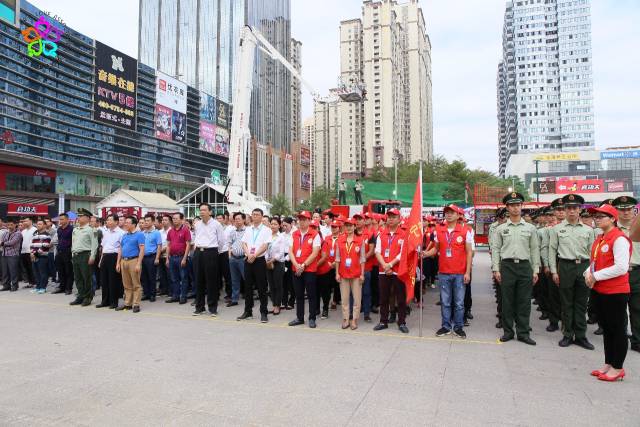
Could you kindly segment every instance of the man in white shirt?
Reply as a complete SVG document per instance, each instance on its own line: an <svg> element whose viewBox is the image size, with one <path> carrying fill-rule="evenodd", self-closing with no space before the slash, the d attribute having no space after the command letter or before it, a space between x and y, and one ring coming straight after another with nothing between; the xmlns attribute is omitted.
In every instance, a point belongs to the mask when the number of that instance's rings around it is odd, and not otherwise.
<svg viewBox="0 0 640 427"><path fill-rule="evenodd" d="M212 217L212 210L209 204L203 203L199 206L201 221L194 222L194 227L195 237L193 238L194 250L193 260L194 276L196 284L196 298L194 316L204 314L205 298L205 294L210 316L216 317L220 286L220 281L218 267L218 258L219 248L223 245L225 240L223 227L216 219Z"/></svg>
<svg viewBox="0 0 640 427"><path fill-rule="evenodd" d="M103 231L103 236L101 242L101 256L98 264L101 277L100 280L102 292L101 302L95 306L97 308L108 307L112 309L118 308L118 301L123 293L123 286L120 273L116 271L117 258L121 243L121 239L124 231L118 227L119 217L114 214L109 214L106 219L106 225Z"/></svg>
<svg viewBox="0 0 640 427"><path fill-rule="evenodd" d="M35 287L35 278L31 258L31 247L33 236L37 230L33 225L31 218L26 217L22 222L23 226L21 231L22 237L22 244L20 256L20 260L23 274L22 277L26 279L28 283L27 288L31 288Z"/></svg>
<svg viewBox="0 0 640 427"><path fill-rule="evenodd" d="M171 298L171 293L169 275L167 264L167 237L168 233L171 228L172 220L171 215L165 213L156 218L156 228L160 233L162 241L162 248L158 267L159 285L159 291L158 295L167 295Z"/></svg>
<svg viewBox="0 0 640 427"><path fill-rule="evenodd" d="M267 279L265 253L271 241L272 232L269 228L263 224L263 211L257 208L252 211L251 217L253 225L245 230L242 240L245 257L244 275L245 279L245 308L244 312L237 320L249 319L253 318L252 312L253 306L253 290L257 287L260 302L261 322L267 324L268 318Z"/></svg>
<svg viewBox="0 0 640 427"><path fill-rule="evenodd" d="M224 279L224 289L225 295L224 300L226 304L231 301L232 288L231 283L231 278L229 264L229 242L231 234L235 228L228 223L229 214L226 210L224 214L218 214L216 217L223 227L224 231L224 240L220 247L218 258L219 263L218 266L221 279ZM222 283L221 285L221 291L222 289Z"/></svg>

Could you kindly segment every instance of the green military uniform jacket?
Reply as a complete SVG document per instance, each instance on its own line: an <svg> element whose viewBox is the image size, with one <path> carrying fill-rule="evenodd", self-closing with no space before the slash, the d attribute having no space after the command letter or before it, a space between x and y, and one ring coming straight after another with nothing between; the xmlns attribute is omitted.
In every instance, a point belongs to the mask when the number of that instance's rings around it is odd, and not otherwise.
<svg viewBox="0 0 640 427"><path fill-rule="evenodd" d="M86 251L90 251L90 259L95 259L97 251L98 243L97 237L94 229L89 224L83 227L79 226L74 227L72 235L72 254L77 254Z"/></svg>
<svg viewBox="0 0 640 427"><path fill-rule="evenodd" d="M492 271L499 271L500 261L503 259L511 259L528 260L531 264L534 273L537 273L540 267L540 257L539 244L536 227L522 219L518 222L514 224L510 219L496 228L495 237L492 241L491 251L492 265Z"/></svg>
<svg viewBox="0 0 640 427"><path fill-rule="evenodd" d="M630 260L630 266L640 266L640 242L632 242L632 252ZM624 232L627 237L629 236L630 228L619 223L618 228Z"/></svg>
<svg viewBox="0 0 640 427"><path fill-rule="evenodd" d="M553 231L549 236L549 252L548 256L550 269L552 274L557 274L557 259L576 260L589 260L591 248L595 238L595 234L592 228L579 221L573 226L565 219L559 224L553 227Z"/></svg>
<svg viewBox="0 0 640 427"><path fill-rule="evenodd" d="M543 226L537 230L540 244L540 253L541 263L543 267L549 267L549 251L548 253L549 245L549 227Z"/></svg>

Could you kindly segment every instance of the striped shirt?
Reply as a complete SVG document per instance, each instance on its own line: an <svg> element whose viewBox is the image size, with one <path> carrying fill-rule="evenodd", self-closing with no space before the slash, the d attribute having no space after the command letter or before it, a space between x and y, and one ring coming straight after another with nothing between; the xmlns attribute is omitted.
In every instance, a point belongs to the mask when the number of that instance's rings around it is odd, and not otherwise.
<svg viewBox="0 0 640 427"><path fill-rule="evenodd" d="M31 253L36 256L47 256L49 252L51 245L51 236L46 230L42 232L36 231L33 236L31 243Z"/></svg>

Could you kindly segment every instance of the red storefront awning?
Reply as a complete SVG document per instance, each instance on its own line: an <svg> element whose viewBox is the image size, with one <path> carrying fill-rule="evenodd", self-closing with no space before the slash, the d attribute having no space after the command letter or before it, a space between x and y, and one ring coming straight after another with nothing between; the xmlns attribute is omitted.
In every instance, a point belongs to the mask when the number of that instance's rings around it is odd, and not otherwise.
<svg viewBox="0 0 640 427"><path fill-rule="evenodd" d="M7 215L32 216L48 216L48 205L40 204L8 203L7 208Z"/></svg>

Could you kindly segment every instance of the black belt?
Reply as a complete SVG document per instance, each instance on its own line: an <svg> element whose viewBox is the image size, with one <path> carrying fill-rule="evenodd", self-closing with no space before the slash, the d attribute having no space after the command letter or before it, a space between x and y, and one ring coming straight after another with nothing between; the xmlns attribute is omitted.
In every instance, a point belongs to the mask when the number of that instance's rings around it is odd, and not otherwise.
<svg viewBox="0 0 640 427"><path fill-rule="evenodd" d="M576 264L588 263L590 261L587 259L565 259L559 258L558 261L561 261L565 263Z"/></svg>
<svg viewBox="0 0 640 427"><path fill-rule="evenodd" d="M207 248L199 247L197 247L196 246L195 251L200 252L213 251L213 250L217 251L218 249L217 247Z"/></svg>
<svg viewBox="0 0 640 427"><path fill-rule="evenodd" d="M232 254L232 257L236 259L244 259L245 257L245 255L243 255L237 256Z"/></svg>
<svg viewBox="0 0 640 427"><path fill-rule="evenodd" d="M630 265L629 271L633 271L638 270L640 269L640 265L632 265L631 267Z"/></svg>
<svg viewBox="0 0 640 427"><path fill-rule="evenodd" d="M138 256L134 256L132 257L122 257L122 259L126 261L136 259L138 258Z"/></svg>
<svg viewBox="0 0 640 427"><path fill-rule="evenodd" d="M156 253L152 253L144 255L144 257L151 257L151 256L155 257L156 255Z"/></svg>
<svg viewBox="0 0 640 427"><path fill-rule="evenodd" d="M501 262L516 263L514 264L523 263L529 263L529 259L523 260L512 258L508 258L506 259L502 259Z"/></svg>
<svg viewBox="0 0 640 427"><path fill-rule="evenodd" d="M81 251L74 253L71 254L75 256L79 255L89 253L92 251L88 250L86 251Z"/></svg>

